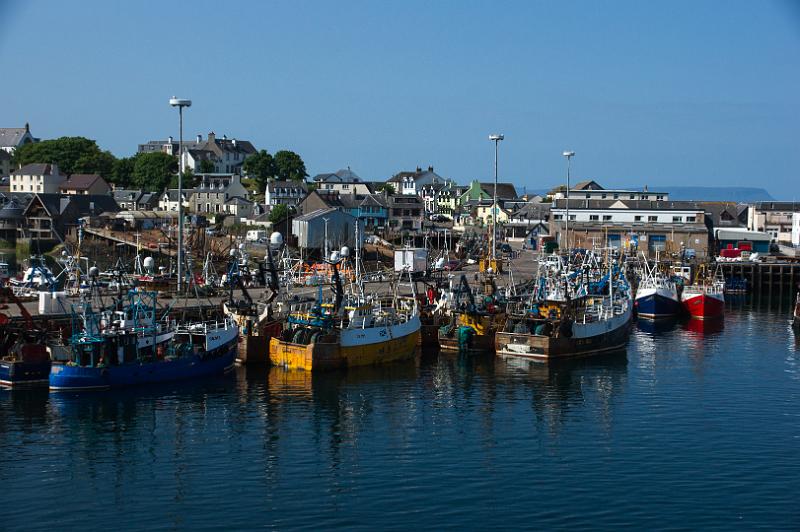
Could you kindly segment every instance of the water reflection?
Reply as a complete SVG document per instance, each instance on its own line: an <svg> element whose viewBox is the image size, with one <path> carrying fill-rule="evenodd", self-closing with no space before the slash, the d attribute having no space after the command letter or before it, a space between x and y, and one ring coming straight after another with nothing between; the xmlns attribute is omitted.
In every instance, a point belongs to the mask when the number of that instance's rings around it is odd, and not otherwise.
<svg viewBox="0 0 800 532"><path fill-rule="evenodd" d="M692 318L685 320L683 327L685 330L707 338L718 335L724 331L725 321L724 317L717 317L719 318L701 319Z"/></svg>
<svg viewBox="0 0 800 532"><path fill-rule="evenodd" d="M641 331L654 335L664 334L672 331L677 327L680 322L680 318L676 316L669 317L654 319L637 319L636 324L637 328Z"/></svg>
<svg viewBox="0 0 800 532"><path fill-rule="evenodd" d="M528 360L513 358L497 358L495 362L495 372L498 377L504 377L506 383L523 389L531 395L531 404L538 421L545 424L551 433L558 433L572 411L586 408L586 404L593 404L597 411L598 419L607 430L611 427L613 420L613 406L615 398L621 393L626 384L628 360L626 350L600 356L568 361L561 361L544 364Z"/></svg>

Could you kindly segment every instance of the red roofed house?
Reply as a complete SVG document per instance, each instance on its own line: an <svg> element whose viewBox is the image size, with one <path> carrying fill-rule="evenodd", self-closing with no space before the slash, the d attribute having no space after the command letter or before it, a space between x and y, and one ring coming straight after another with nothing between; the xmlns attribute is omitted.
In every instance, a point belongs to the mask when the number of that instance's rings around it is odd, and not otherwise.
<svg viewBox="0 0 800 532"><path fill-rule="evenodd" d="M65 181L60 186L60 192L63 194L88 195L105 195L110 193L111 187L101 176L93 174L73 174Z"/></svg>

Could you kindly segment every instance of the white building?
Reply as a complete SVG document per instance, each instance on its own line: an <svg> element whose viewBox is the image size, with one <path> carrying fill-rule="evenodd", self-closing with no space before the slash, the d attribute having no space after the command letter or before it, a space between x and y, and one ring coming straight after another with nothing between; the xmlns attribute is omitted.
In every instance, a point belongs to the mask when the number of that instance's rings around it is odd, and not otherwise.
<svg viewBox="0 0 800 532"><path fill-rule="evenodd" d="M387 182L394 186L396 193L407 195L416 195L422 192L423 186L438 183L448 184L451 180L442 177L434 172L433 166L428 166L427 170L423 171L421 167L417 167L415 172L407 171L402 171L390 178Z"/></svg>
<svg viewBox="0 0 800 532"><path fill-rule="evenodd" d="M596 182L592 180L588 180L579 182L570 188L570 199L609 200L607 201L620 200L669 201L669 194L665 192L649 191L646 186L642 191L623 189L605 189ZM562 186L557 188L552 195L554 199L564 199L566 187Z"/></svg>
<svg viewBox="0 0 800 532"><path fill-rule="evenodd" d="M19 169L11 173L9 181L9 192L50 193L58 194L61 186L67 177L61 173L56 164L33 163L26 165Z"/></svg>
<svg viewBox="0 0 800 532"><path fill-rule="evenodd" d="M800 213L796 212L792 214L792 235L791 239L792 243L795 247L800 247Z"/></svg>
<svg viewBox="0 0 800 532"><path fill-rule="evenodd" d="M297 206L305 197L307 193L307 187L304 181L270 181L265 188L265 203L270 206L281 205Z"/></svg>
<svg viewBox="0 0 800 532"><path fill-rule="evenodd" d="M372 193L368 184L361 179L354 171L348 169L341 169L334 173L325 173L314 176L312 180L317 186L319 190L326 191L336 191L343 194L368 194Z"/></svg>
<svg viewBox="0 0 800 532"><path fill-rule="evenodd" d="M800 212L800 202L785 202L774 201L770 202L759 202L750 206L748 210L748 229L752 231L763 232L768 233L771 237L773 242L790 242L793 237L792 233L794 220L794 214Z"/></svg>
<svg viewBox="0 0 800 532"><path fill-rule="evenodd" d="M210 132L205 141L200 134L192 141L184 141L184 159L185 167L191 169L196 175L203 172L203 161L207 161L206 166L212 165L214 173L241 174L242 165L245 159L257 151L251 142L234 139L229 139L224 134L222 138L217 138L214 132ZM163 152L172 155L178 156L180 144L170 136L166 141L151 141L138 147L139 153Z"/></svg>
<svg viewBox="0 0 800 532"><path fill-rule="evenodd" d="M178 212L178 189L168 189L163 192L159 200L158 205L159 210L164 211L171 211ZM194 193L194 189L182 189L183 206L184 212L188 212L190 204L189 199Z"/></svg>
<svg viewBox="0 0 800 532"><path fill-rule="evenodd" d="M0 128L0 149L10 154L14 153L16 149L25 144L39 141L39 139L33 137L30 132L29 128L29 124L26 123L24 128Z"/></svg>

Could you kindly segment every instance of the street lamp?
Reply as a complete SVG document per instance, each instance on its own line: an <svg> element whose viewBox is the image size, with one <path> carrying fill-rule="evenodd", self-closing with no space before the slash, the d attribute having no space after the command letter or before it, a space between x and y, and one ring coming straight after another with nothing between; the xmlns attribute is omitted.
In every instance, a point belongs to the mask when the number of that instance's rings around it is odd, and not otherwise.
<svg viewBox="0 0 800 532"><path fill-rule="evenodd" d="M492 218L491 255L492 262L496 257L496 226L497 204L498 163L498 147L500 141L504 140L504 134L489 134L489 140L495 142L494 184L493 199Z"/></svg>
<svg viewBox="0 0 800 532"><path fill-rule="evenodd" d="M567 252L569 252L569 235L568 231L569 213L569 203L570 181L570 174L571 158L575 155L575 151L565 151L561 154L567 158L567 177L566 200L566 209L565 224L566 246Z"/></svg>
<svg viewBox="0 0 800 532"><path fill-rule="evenodd" d="M183 140L182 134L183 130L183 111L184 107L190 107L192 103L190 99L184 99L173 97L169 101L170 106L179 108L179 165L178 188L178 212L179 216L178 223L178 249L177 260L178 264L177 269L177 289L178 293L182 293L183 275L183 220L182 197L182 176L184 171Z"/></svg>

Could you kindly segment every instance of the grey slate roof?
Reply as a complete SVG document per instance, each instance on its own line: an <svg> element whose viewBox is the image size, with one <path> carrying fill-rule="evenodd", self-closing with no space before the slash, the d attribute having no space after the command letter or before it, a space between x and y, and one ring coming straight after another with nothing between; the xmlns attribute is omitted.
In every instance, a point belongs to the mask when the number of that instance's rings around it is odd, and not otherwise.
<svg viewBox="0 0 800 532"><path fill-rule="evenodd" d="M517 197L517 193L513 184L509 183L505 183L497 182L497 194L498 198L512 199ZM494 194L494 182L489 183L480 183L481 189L491 196Z"/></svg>
<svg viewBox="0 0 800 532"><path fill-rule="evenodd" d="M30 163L13 172L12 171L12 175L52 175L54 165L49 163Z"/></svg>
<svg viewBox="0 0 800 532"><path fill-rule="evenodd" d="M62 183L60 187L63 189L86 190L90 188L96 181L100 180L105 181L101 176L94 174L72 174L67 180Z"/></svg>
<svg viewBox="0 0 800 532"><path fill-rule="evenodd" d="M315 182L324 182L355 183L359 183L364 181L354 172L348 168L346 169L341 169L334 173L323 173L315 175L312 179Z"/></svg>
<svg viewBox="0 0 800 532"><path fill-rule="evenodd" d="M0 128L0 147L17 147L26 133L26 128Z"/></svg>

